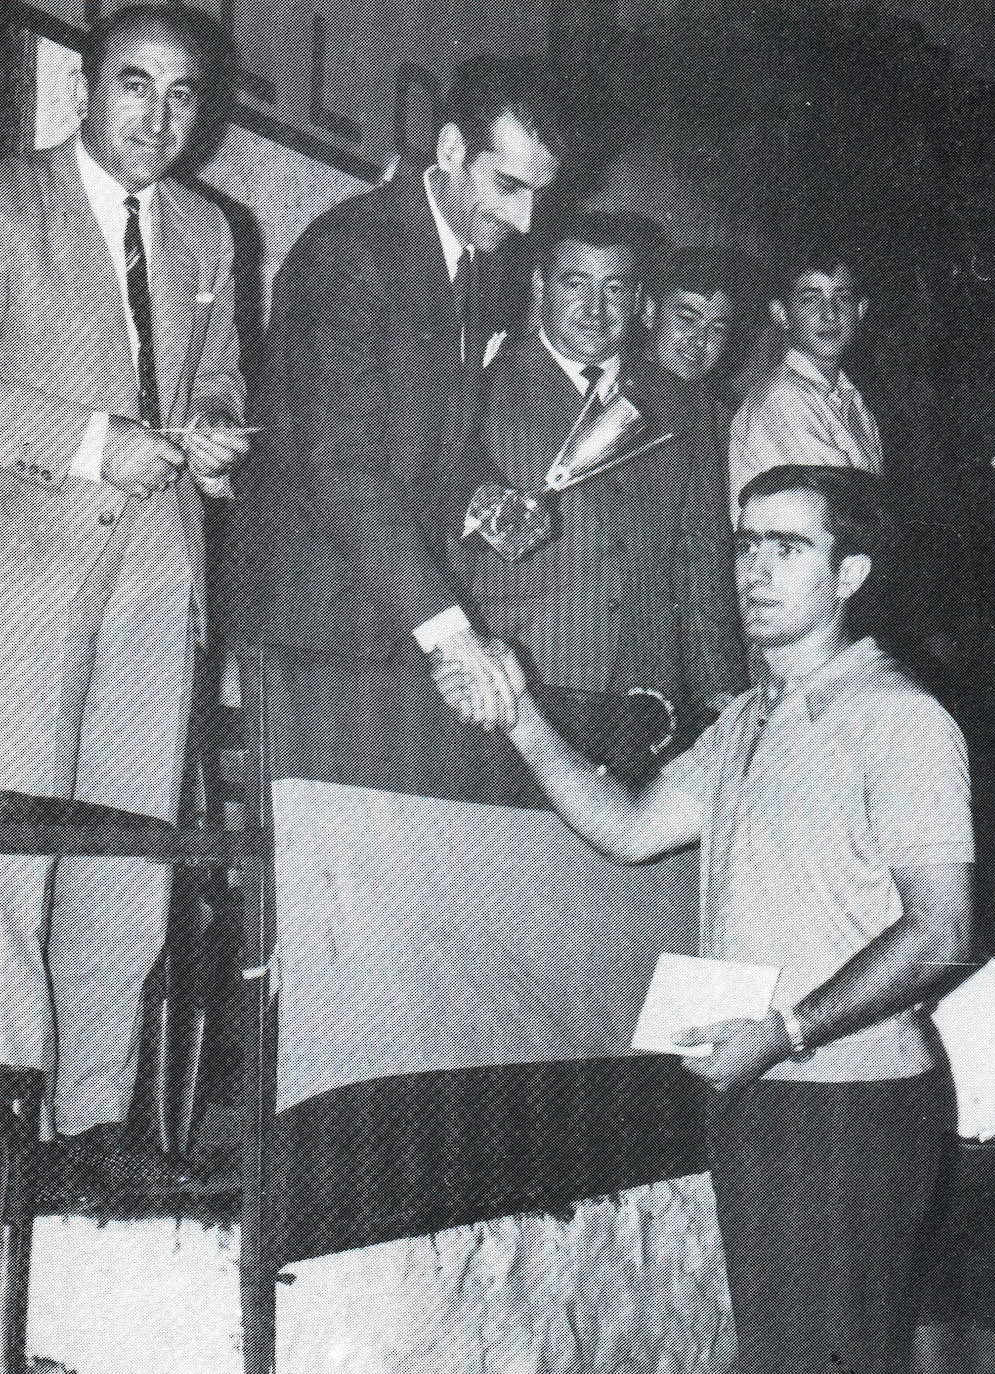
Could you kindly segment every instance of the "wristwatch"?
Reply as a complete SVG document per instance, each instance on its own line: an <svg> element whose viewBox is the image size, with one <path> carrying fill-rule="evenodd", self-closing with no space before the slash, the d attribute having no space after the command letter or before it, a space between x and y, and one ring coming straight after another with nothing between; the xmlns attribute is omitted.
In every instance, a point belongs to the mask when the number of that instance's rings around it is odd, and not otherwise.
<svg viewBox="0 0 995 1374"><path fill-rule="evenodd" d="M779 1011L791 1046L790 1057L793 1061L799 1062L811 1059L816 1050L808 1045L802 1023L792 1007Z"/></svg>

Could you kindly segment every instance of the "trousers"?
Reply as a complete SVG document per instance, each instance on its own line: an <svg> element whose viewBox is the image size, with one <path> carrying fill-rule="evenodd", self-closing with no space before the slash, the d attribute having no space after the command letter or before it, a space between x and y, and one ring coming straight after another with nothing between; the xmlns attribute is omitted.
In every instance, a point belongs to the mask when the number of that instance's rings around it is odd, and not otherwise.
<svg viewBox="0 0 995 1374"><path fill-rule="evenodd" d="M706 1139L739 1349L738 1374L909 1374L915 1316L910 1281L917 1235L936 1188L946 1114L945 1079L938 1070L909 1079L852 1083L803 1083L766 1080L720 1096L709 1090L705 1106Z"/></svg>
<svg viewBox="0 0 995 1374"><path fill-rule="evenodd" d="M0 789L98 803L173 821L178 811L196 651L191 625L192 577L180 523L134 500L115 526L104 557L77 597L66 602L35 587L34 615L19 614L20 633L0 635ZM55 1126L68 1135L125 1119L136 1075L143 984L163 945L170 897L171 872L140 860L0 856L0 1064L44 1070L49 1080ZM6 589L0 578L0 606Z"/></svg>

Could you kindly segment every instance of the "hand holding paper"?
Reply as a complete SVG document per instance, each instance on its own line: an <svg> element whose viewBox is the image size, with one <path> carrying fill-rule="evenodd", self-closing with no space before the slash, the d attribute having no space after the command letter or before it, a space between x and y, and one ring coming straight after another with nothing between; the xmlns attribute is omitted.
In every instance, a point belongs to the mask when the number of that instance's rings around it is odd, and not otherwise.
<svg viewBox="0 0 995 1374"><path fill-rule="evenodd" d="M771 1066L787 1056L790 1046L781 1018L769 1012L780 969L725 961L692 958L662 953L633 1037L633 1048L681 1055L687 1069L708 1081L720 1092L737 1083L757 1079Z"/></svg>

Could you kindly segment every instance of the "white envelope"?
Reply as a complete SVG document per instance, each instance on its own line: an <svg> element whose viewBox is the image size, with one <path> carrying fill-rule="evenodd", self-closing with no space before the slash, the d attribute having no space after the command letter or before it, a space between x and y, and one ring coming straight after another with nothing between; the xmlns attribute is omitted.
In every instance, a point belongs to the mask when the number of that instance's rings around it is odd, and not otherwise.
<svg viewBox="0 0 995 1374"><path fill-rule="evenodd" d="M632 1043L632 1049L699 1057L712 1053L711 1044L685 1047L674 1041L674 1032L737 1018L762 1020L770 1009L780 969L774 967L698 958L663 953L660 957L642 1008Z"/></svg>
<svg viewBox="0 0 995 1374"><path fill-rule="evenodd" d="M939 1002L932 1015L950 1062L956 1095L958 1135L965 1139L988 1140L995 1136L995 989L995 958L968 978Z"/></svg>

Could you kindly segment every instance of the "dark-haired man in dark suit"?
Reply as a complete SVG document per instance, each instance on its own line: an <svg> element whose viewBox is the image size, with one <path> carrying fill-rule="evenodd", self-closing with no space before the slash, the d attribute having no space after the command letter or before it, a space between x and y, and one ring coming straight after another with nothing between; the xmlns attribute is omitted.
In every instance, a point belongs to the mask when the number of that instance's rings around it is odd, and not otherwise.
<svg viewBox="0 0 995 1374"><path fill-rule="evenodd" d="M280 837L309 836L307 858L277 872L282 969L279 1105L288 1157L320 1155L314 1132L296 1131L293 1107L355 1081L501 1059L478 1054L481 1017L464 1016L467 979L448 1001L437 993L458 958L439 966L432 951L454 949L456 933L437 934L444 892L458 893L480 803L490 797L491 746L508 747L452 711L433 685L432 660L465 664L487 725L515 716L515 701L501 666L491 659L450 562L475 492L489 474L466 443L477 432L485 379L507 331L504 242L528 231L536 201L555 177L567 150L558 107L544 73L528 60L483 58L466 63L455 79L437 136L437 162L426 170L402 164L382 185L336 206L308 229L277 274L257 416L263 432L241 511L248 632L267 646L269 700L274 742L275 812ZM433 978L412 973L431 955Z"/></svg>
<svg viewBox="0 0 995 1374"><path fill-rule="evenodd" d="M364 737L361 760L337 732L343 687L360 672L366 678L359 697L368 702L375 678L402 676L430 716L439 711L425 657L433 653L471 666L490 724L514 712L514 702L501 669L488 658L470 625L446 566L447 535L460 532L479 474L463 470L465 442L477 419L485 372L504 338L502 245L511 233L528 231L535 201L557 175L565 144L543 76L526 61L480 58L467 64L454 83L437 142L437 164L423 172L404 165L374 191L341 203L309 227L276 277L260 410L265 433L254 481L251 547L265 550L265 565L251 581L263 639L294 651L295 688L278 698L293 712L317 713L313 729L299 718L287 723L288 767L340 777L343 747L349 755L347 775L394 786L409 772L409 760L382 729ZM337 685L326 697L317 680L330 672ZM288 687L291 658L285 655L282 683Z"/></svg>

